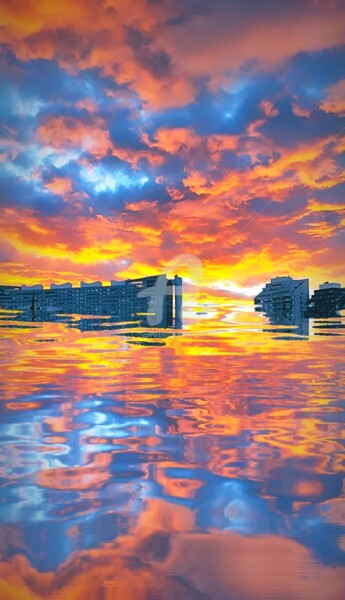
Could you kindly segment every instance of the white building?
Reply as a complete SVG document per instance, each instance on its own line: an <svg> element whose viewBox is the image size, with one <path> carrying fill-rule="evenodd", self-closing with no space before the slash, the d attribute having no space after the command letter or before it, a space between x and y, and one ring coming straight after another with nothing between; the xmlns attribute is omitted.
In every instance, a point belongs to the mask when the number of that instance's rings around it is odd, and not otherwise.
<svg viewBox="0 0 345 600"><path fill-rule="evenodd" d="M282 315L292 318L296 321L304 318L308 304L309 298L309 279L303 279L295 280L289 276L271 278L270 282L266 284L262 291L254 298L254 302L257 308L270 315L274 314L278 316Z"/></svg>

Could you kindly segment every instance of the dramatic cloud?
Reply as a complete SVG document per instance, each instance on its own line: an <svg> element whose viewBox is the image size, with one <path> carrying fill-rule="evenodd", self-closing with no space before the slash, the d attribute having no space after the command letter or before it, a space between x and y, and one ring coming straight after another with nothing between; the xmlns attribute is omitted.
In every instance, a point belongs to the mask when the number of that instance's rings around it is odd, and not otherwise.
<svg viewBox="0 0 345 600"><path fill-rule="evenodd" d="M274 274L311 275L312 285L329 278L345 281L340 258L344 243L345 205L345 83L343 66L345 62L345 5L339 0L261 1L207 0L111 0L84 2L18 0L1 9L0 65L3 76L0 109L0 176L3 283L123 278L165 270L173 258L186 253L198 257L203 264L203 289L250 290Z"/></svg>

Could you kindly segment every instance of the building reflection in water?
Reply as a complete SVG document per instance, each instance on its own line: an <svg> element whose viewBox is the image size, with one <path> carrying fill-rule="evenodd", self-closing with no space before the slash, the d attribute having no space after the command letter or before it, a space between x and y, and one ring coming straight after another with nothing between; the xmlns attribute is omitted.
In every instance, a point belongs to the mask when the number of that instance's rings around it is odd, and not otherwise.
<svg viewBox="0 0 345 600"><path fill-rule="evenodd" d="M305 337L309 337L309 319L305 318L297 317L283 310L270 310L272 311L262 313L267 317L271 327L268 329L263 328L263 331L280 334L284 337L284 334L300 336ZM259 313L260 311L256 308Z"/></svg>
<svg viewBox="0 0 345 600"><path fill-rule="evenodd" d="M142 321L135 319L124 321L112 316L94 316L68 315L41 311L33 316L31 311L22 311L13 313L6 311L1 311L0 316L0 321L8 321L10 318L12 322L11 328L22 328L24 322L27 328L29 323L34 327L40 324L51 323L62 324L71 329L76 329L82 332L93 332L112 331L119 335L127 337L130 331L130 339L129 343L143 345L165 345L164 340L171 336L181 335L182 321L179 322L179 327L172 326L163 328L157 327L145 327Z"/></svg>
<svg viewBox="0 0 345 600"><path fill-rule="evenodd" d="M273 333L276 340L283 339L293 339L296 335L295 339L304 338L308 338L312 329L313 335L336 336L341 334L339 332L345 329L345 325L338 311L329 311L326 318L312 319L308 317L302 318L294 315L281 309L261 311L257 306L254 310L267 318L270 326L268 327L263 326L262 331L268 333Z"/></svg>
<svg viewBox="0 0 345 600"><path fill-rule="evenodd" d="M5 599L110 600L184 599L233 600L287 599L342 600L345 580L344 463L344 400L345 382L343 366L344 337L318 337L295 344L287 337L278 341L256 324L261 315L253 313L242 328L219 328L219 322L186 324L184 331L165 331L164 345L137 345L143 341L157 341L161 338L144 338L142 329L96 319L84 329L74 321L28 322L18 319L2 320L1 371L0 471L3 485L0 507L0 597Z"/></svg>

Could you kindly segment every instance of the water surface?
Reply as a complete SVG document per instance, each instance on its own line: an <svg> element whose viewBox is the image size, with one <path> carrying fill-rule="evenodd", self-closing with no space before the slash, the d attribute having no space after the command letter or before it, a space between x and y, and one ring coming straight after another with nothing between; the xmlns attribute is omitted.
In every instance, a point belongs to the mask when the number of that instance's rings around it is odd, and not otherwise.
<svg viewBox="0 0 345 600"><path fill-rule="evenodd" d="M0 504L0 591L4 600L112 600L171 599L252 600L341 599L345 596L344 403L344 317L315 321L296 327L274 325L246 308L234 312L187 316L183 331L143 330L113 323L108 319L67 319L63 322L29 322L4 313L1 320L1 378L0 471L2 490Z"/></svg>

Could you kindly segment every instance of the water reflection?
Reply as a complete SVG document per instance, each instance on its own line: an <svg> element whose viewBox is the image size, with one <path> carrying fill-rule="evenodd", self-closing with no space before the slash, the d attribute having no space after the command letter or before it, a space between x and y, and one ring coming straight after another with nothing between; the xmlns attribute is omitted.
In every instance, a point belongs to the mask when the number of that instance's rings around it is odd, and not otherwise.
<svg viewBox="0 0 345 600"><path fill-rule="evenodd" d="M112 599L171 598L252 599L343 598L345 576L344 405L343 336L321 337L317 335L326 324L332 334L336 325L344 326L344 319L311 322L310 336L296 345L291 337L275 333L260 315L241 311L230 319L186 322L185 331L157 331L157 335L125 324L121 328L98 319L88 330L75 325L77 321L30 323L16 319L2 321L1 374L0 474L2 486L0 505L2 598Z"/></svg>
<svg viewBox="0 0 345 600"><path fill-rule="evenodd" d="M308 338L311 328L313 335L318 335L335 336L340 334L336 331L345 329L345 323L340 311L329 311L327 318L319 319L314 319L310 317L303 317L299 314L296 314L281 307L264 311L261 311L260 307L255 306L255 311L262 314L267 320L269 327L263 328L263 331L277 334L274 339L293 339L294 335L296 340L301 337ZM321 332L316 330L323 330Z"/></svg>
<svg viewBox="0 0 345 600"><path fill-rule="evenodd" d="M285 334L305 337L309 337L309 319L304 319L295 321L288 319L286 320L269 318L270 324L277 327L270 327L270 329L264 329L264 331L269 331L273 333L277 333L283 335L282 339L286 339Z"/></svg>

